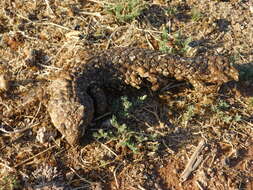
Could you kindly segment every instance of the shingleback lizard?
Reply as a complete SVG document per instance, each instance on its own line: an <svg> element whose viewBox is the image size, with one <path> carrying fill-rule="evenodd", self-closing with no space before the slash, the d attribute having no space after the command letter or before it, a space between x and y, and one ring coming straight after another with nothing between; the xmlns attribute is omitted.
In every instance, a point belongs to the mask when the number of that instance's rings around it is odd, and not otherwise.
<svg viewBox="0 0 253 190"><path fill-rule="evenodd" d="M66 74L59 75L52 80L47 82L39 88L29 98L34 99L27 102L31 102L36 99L42 101L46 108L51 118L52 123L61 133L71 145L78 144L81 137L83 136L86 126L92 121L94 113L94 100L89 92L97 86L103 87L106 86L114 86L117 88L128 85L139 88L148 83L152 90L156 91L166 86L169 79L173 78L180 81L187 81L197 90L202 91L207 88L210 84L218 86L231 80L238 80L238 73L236 69L231 66L227 58L222 56L202 56L191 58L184 58L179 56L169 55L159 51L135 48L117 48L98 52L82 51L78 52L73 62L67 64L66 70ZM99 96L95 95L93 90L94 97Z"/></svg>

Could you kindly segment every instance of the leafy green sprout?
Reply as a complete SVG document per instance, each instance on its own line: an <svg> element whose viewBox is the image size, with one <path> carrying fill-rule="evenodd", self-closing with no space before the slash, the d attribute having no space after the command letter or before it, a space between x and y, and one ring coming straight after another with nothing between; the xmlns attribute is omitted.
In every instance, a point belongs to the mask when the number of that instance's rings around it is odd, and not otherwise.
<svg viewBox="0 0 253 190"><path fill-rule="evenodd" d="M119 123L118 121L125 118L129 118L131 115L131 111L142 104L143 104L147 97L147 95L146 94L141 96L130 98L126 96L122 96L113 103L116 104L112 106L116 109L117 112L112 117L110 121L112 127L110 130L100 129L92 135L98 140L113 141L115 141L118 147L128 147L134 154L138 154L140 150L139 151L139 147L143 147L143 146L154 152L158 150L159 143L157 141L157 134L148 134L137 131L139 129L132 129L128 127L125 123Z"/></svg>
<svg viewBox="0 0 253 190"><path fill-rule="evenodd" d="M234 117L234 121L236 122L238 122L242 121L242 116L237 113L236 114Z"/></svg>
<svg viewBox="0 0 253 190"><path fill-rule="evenodd" d="M203 16L201 12L195 8L194 7L191 11L191 20L195 22L199 21Z"/></svg>
<svg viewBox="0 0 253 190"><path fill-rule="evenodd" d="M141 12L145 7L145 3L141 0L114 0L113 3L107 6L107 10L116 16L117 20L120 22L125 22L132 21L141 14Z"/></svg>
<svg viewBox="0 0 253 190"><path fill-rule="evenodd" d="M170 7L166 9L167 14L171 16L175 15L176 13L177 15L177 8L175 7Z"/></svg>
<svg viewBox="0 0 253 190"><path fill-rule="evenodd" d="M233 117L229 115L223 114L222 113L221 117L224 122L228 124L232 122L231 121L233 120Z"/></svg>
<svg viewBox="0 0 253 190"><path fill-rule="evenodd" d="M1 182L0 180L0 190L10 189L11 190L15 189L20 187L20 182L17 178L16 176L12 176L8 175L9 176L5 176L2 180Z"/></svg>
<svg viewBox="0 0 253 190"><path fill-rule="evenodd" d="M123 112L125 116L129 116L129 112L132 107L133 107L133 103L129 101L127 97L125 96L124 95L121 99L121 101L123 108Z"/></svg>
<svg viewBox="0 0 253 190"><path fill-rule="evenodd" d="M144 102L147 97L147 95L142 95L144 96L140 96L131 101L130 102L129 97L125 96L122 96L113 103L114 110L118 111L116 115L120 117L130 117L131 113L131 109L132 111L136 106L140 105Z"/></svg>
<svg viewBox="0 0 253 190"><path fill-rule="evenodd" d="M183 53L182 54L187 52L191 47L190 48L189 44L192 40L191 37L184 39L181 33L182 32L177 32L175 35L175 43L179 50L178 51L179 53Z"/></svg>
<svg viewBox="0 0 253 190"><path fill-rule="evenodd" d="M187 111L183 114L182 119L183 124L186 125L187 125L187 124L195 115L195 109L194 105L190 105L189 107L188 105Z"/></svg>
<svg viewBox="0 0 253 190"><path fill-rule="evenodd" d="M171 37L170 37L167 29L165 28L162 33L161 35L161 39L159 41L159 49L164 52L174 54L184 54L188 52L191 48L189 45L189 44L192 40L190 37L185 39L181 34L181 32L180 31L176 33L173 35L171 41L173 42L173 46L168 46L169 40Z"/></svg>
<svg viewBox="0 0 253 190"><path fill-rule="evenodd" d="M171 53L172 51L172 47L170 47L166 44L168 44L169 37L168 32L166 28L164 28L164 30L162 32L161 36L161 40L159 42L159 49L162 51L167 53Z"/></svg>
<svg viewBox="0 0 253 190"><path fill-rule="evenodd" d="M227 110L232 107L225 101L223 100L220 100L217 105L212 106L212 108L213 112L217 114L218 118L219 118L224 122L227 124L230 124L232 122L240 122L242 120L242 116L237 113L233 116L228 113L224 112Z"/></svg>
<svg viewBox="0 0 253 190"><path fill-rule="evenodd" d="M125 123L121 124L118 121L117 116L113 115L110 121L111 124L114 129L108 131L104 129L99 129L97 132L93 133L93 137L94 137L98 140L112 141L116 141L118 146L124 147L128 147L134 154L138 154L140 145L142 145L146 142L151 141L155 141L157 138L157 134L149 134L141 133L129 128ZM127 117L129 116L129 112L133 107L142 103L147 97L147 95L145 95L138 97L134 102L130 102L128 98L129 97L123 96L120 98L120 103L123 108L123 116ZM155 151L158 149L158 143L156 143L149 147L149 148Z"/></svg>
<svg viewBox="0 0 253 190"><path fill-rule="evenodd" d="M250 99L249 97L249 102L250 106L252 106L253 108L253 97L251 97Z"/></svg>
<svg viewBox="0 0 253 190"><path fill-rule="evenodd" d="M224 109L222 110L230 108L230 105L226 102L224 100L220 100L218 104L218 108L220 109Z"/></svg>

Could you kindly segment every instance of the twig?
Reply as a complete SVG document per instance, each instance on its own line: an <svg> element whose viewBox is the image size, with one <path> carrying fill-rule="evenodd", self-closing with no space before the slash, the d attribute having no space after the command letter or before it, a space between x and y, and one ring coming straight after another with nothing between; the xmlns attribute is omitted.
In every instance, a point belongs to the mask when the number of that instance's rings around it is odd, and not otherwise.
<svg viewBox="0 0 253 190"><path fill-rule="evenodd" d="M6 164L0 162L0 165L6 168L11 171L15 171L15 170Z"/></svg>
<svg viewBox="0 0 253 190"><path fill-rule="evenodd" d="M181 86L183 86L187 83L184 82L182 83L172 84L170 83L166 86L161 89L160 91L161 93L171 90L169 89L177 88Z"/></svg>
<svg viewBox="0 0 253 190"><path fill-rule="evenodd" d="M112 40L113 37L116 33L117 32L122 29L126 28L126 26L120 26L118 27L113 29L113 31L109 37L108 41L106 45L106 48L104 49L108 49Z"/></svg>
<svg viewBox="0 0 253 190"><path fill-rule="evenodd" d="M18 164L14 165L14 168L16 168L20 166L33 159L36 157L37 157L52 149L56 147L58 145L54 145L41 152L29 158Z"/></svg>
<svg viewBox="0 0 253 190"><path fill-rule="evenodd" d="M203 149L205 145L205 144L204 140L201 140L198 145L195 151L188 162L183 172L182 172L180 180L183 182L186 181L189 176L199 165L202 161L203 159L203 155L200 155L200 154Z"/></svg>
<svg viewBox="0 0 253 190"><path fill-rule="evenodd" d="M204 189L200 182L198 180L196 181L195 181L197 185L200 190L204 190Z"/></svg>
<svg viewBox="0 0 253 190"><path fill-rule="evenodd" d="M165 140L162 140L163 145L164 145L169 153L174 154L175 154L175 151L168 147L168 146L165 142Z"/></svg>
<svg viewBox="0 0 253 190"><path fill-rule="evenodd" d="M3 128L3 126L0 126L0 131L4 132L5 133L10 134L21 133L25 131L38 125L39 125L39 123L35 123L37 124L34 124L25 128L21 129L13 130L14 131L9 131Z"/></svg>
<svg viewBox="0 0 253 190"><path fill-rule="evenodd" d="M70 168L75 174L76 175L80 178L79 179L91 185L93 184L93 182L86 179L82 177L71 167Z"/></svg>
<svg viewBox="0 0 253 190"><path fill-rule="evenodd" d="M150 48L154 50L155 49L153 45L148 38L147 34L145 32L145 37L148 44Z"/></svg>
<svg viewBox="0 0 253 190"><path fill-rule="evenodd" d="M100 116L98 116L98 117L93 120L96 121L97 121L102 119L112 114L112 112L108 112L104 114Z"/></svg>
<svg viewBox="0 0 253 190"><path fill-rule="evenodd" d="M138 188L141 190L147 190L144 188L140 185L138 185Z"/></svg>
<svg viewBox="0 0 253 190"><path fill-rule="evenodd" d="M114 170L113 174L115 181L117 189L121 188L119 186L119 185L116 174L117 172L117 171L122 164L120 164L120 166L119 164L115 170Z"/></svg>
<svg viewBox="0 0 253 190"><path fill-rule="evenodd" d="M45 22L40 24L45 25L50 25L58 27L62 29L64 29L70 31L74 31L71 29L60 25L50 22Z"/></svg>
<svg viewBox="0 0 253 190"><path fill-rule="evenodd" d="M31 122L32 123L33 123L35 119L39 113L39 112L41 108L42 103L40 101L39 106Z"/></svg>
<svg viewBox="0 0 253 190"><path fill-rule="evenodd" d="M54 17L55 15L52 9L51 8L49 3L48 0L44 0L47 6L47 8L53 15Z"/></svg>
<svg viewBox="0 0 253 190"><path fill-rule="evenodd" d="M98 141L96 142L98 142L111 153L116 157L118 157L118 155L107 146L104 144Z"/></svg>
<svg viewBox="0 0 253 190"><path fill-rule="evenodd" d="M94 3L100 4L104 6L105 5L113 5L113 3L111 3L99 0L87 0Z"/></svg>
<svg viewBox="0 0 253 190"><path fill-rule="evenodd" d="M161 186L157 183L155 183L155 186L157 190L162 190Z"/></svg>
<svg viewBox="0 0 253 190"><path fill-rule="evenodd" d="M95 16L100 18L101 17L103 16L98 12L93 13L91 12L81 11L80 13L84 15Z"/></svg>

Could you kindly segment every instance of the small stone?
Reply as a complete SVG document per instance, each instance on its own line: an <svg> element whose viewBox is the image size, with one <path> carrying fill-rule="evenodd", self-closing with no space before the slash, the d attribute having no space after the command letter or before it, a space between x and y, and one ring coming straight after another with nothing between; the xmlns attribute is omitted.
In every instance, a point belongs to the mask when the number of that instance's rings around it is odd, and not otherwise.
<svg viewBox="0 0 253 190"><path fill-rule="evenodd" d="M74 172L71 171L71 172L66 173L66 179L70 181L74 178L75 175Z"/></svg>
<svg viewBox="0 0 253 190"><path fill-rule="evenodd" d="M251 13L253 14L253 2L250 2L249 8Z"/></svg>
<svg viewBox="0 0 253 190"><path fill-rule="evenodd" d="M224 50L224 48L220 47L216 49L218 53L222 53Z"/></svg>
<svg viewBox="0 0 253 190"><path fill-rule="evenodd" d="M57 136L57 131L55 130L48 130L44 127L41 127L38 131L36 136L36 140L42 144L48 143L49 142Z"/></svg>
<svg viewBox="0 0 253 190"><path fill-rule="evenodd" d="M9 88L9 83L4 74L0 74L0 92L3 91L7 91Z"/></svg>

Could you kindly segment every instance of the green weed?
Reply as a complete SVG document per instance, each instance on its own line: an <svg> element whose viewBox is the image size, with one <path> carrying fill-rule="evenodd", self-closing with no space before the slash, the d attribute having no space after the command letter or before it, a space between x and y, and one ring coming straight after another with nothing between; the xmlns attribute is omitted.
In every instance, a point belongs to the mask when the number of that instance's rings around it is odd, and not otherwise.
<svg viewBox="0 0 253 190"><path fill-rule="evenodd" d="M145 7L145 3L141 0L113 0L113 3L109 5L106 7L107 11L115 15L117 20L120 22L130 22L132 21L141 14L141 12Z"/></svg>
<svg viewBox="0 0 253 190"><path fill-rule="evenodd" d="M238 114L234 115L232 115L228 112L231 107L226 101L222 100L220 100L217 105L213 105L212 108L212 110L219 119L220 120L227 124L230 124L232 122L240 122L242 120L242 116Z"/></svg>
<svg viewBox="0 0 253 190"><path fill-rule="evenodd" d="M189 121L195 116L195 107L192 105L188 106L188 107L185 113L183 114L181 119L184 126L185 125L186 126Z"/></svg>
<svg viewBox="0 0 253 190"><path fill-rule="evenodd" d="M168 7L166 10L166 11L169 16L173 16L173 15L177 14L177 8L175 7Z"/></svg>
<svg viewBox="0 0 253 190"><path fill-rule="evenodd" d="M201 12L195 8L194 7L191 11L191 20L194 22L196 22L200 20L203 16Z"/></svg>
<svg viewBox="0 0 253 190"><path fill-rule="evenodd" d="M249 105L253 107L253 97L250 97L249 100Z"/></svg>
<svg viewBox="0 0 253 190"><path fill-rule="evenodd" d="M93 133L93 138L94 136L97 140L114 141L116 142L116 147L128 147L134 154L138 154L140 150L139 147L142 147L143 144L148 141L154 141L158 138L156 134L151 135L138 132L132 130L125 124L120 124L117 120L116 116L112 116L112 119L110 120L111 124L115 130L112 130L108 132L105 129L101 129L97 132ZM158 142L151 147L154 152L158 149Z"/></svg>
<svg viewBox="0 0 253 190"><path fill-rule="evenodd" d="M162 32L160 41L159 42L159 49L164 52L169 53L171 53L173 48L169 46L168 47L169 37L168 32L166 28L164 28L163 32Z"/></svg>
<svg viewBox="0 0 253 190"><path fill-rule="evenodd" d="M180 32L175 33L171 38L169 35L167 29L164 29L162 33L161 38L159 42L159 49L164 52L172 54L185 55L191 48L189 45L189 43L193 40L189 37L190 38L184 38L186 37L182 36Z"/></svg>
<svg viewBox="0 0 253 190"><path fill-rule="evenodd" d="M242 121L242 116L237 113L236 114L234 117L234 121L236 122L238 122Z"/></svg>
<svg viewBox="0 0 253 190"><path fill-rule="evenodd" d="M4 179L0 179L0 190L11 190L18 189L20 186L20 182L17 178L16 176L12 175L8 175L4 177L2 178Z"/></svg>
<svg viewBox="0 0 253 190"><path fill-rule="evenodd" d="M131 111L135 109L135 108L143 103L147 97L147 95L143 95L136 98L137 97L133 98L130 102L129 97L125 96L122 96L118 99L113 102L113 108L117 113L116 112L117 117L121 117L119 118L126 117L130 117Z"/></svg>
<svg viewBox="0 0 253 190"><path fill-rule="evenodd" d="M143 147L143 145L147 143L145 142L155 141L155 143L150 143L153 145L147 147L153 151L156 151L158 148L157 135L155 134L148 134L141 132L138 131L138 129L132 129L129 127L124 123L122 123L118 122L126 119L130 117L132 113L131 112L138 106L142 104L146 100L147 96L148 95L144 95L132 99L130 102L129 97L125 96L120 97L115 103L113 106L116 110L115 115L113 115L111 121L110 119L110 123L112 127L111 129L99 129L97 132L93 133L93 137L94 137L98 140L108 141L112 141L116 142L116 147L126 147L128 148L135 154L139 153L140 151L139 147Z"/></svg>
<svg viewBox="0 0 253 190"><path fill-rule="evenodd" d="M226 110L230 108L230 105L226 102L224 100L220 100L218 103L218 109L221 110Z"/></svg>

